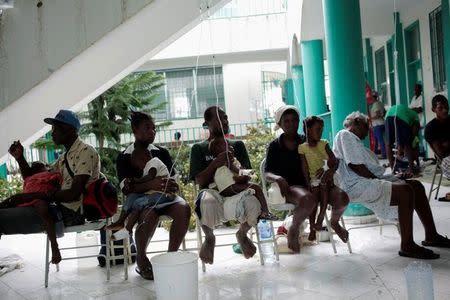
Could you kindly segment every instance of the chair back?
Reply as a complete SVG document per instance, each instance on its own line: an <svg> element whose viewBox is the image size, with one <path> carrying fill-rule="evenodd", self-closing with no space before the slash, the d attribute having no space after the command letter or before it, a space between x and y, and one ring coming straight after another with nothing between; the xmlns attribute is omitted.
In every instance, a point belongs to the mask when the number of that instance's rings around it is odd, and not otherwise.
<svg viewBox="0 0 450 300"><path fill-rule="evenodd" d="M265 157L261 162L260 167L260 175L262 187L263 192L266 199L268 199L267 186L267 184L266 179L264 175L265 171L265 167L266 159Z"/></svg>

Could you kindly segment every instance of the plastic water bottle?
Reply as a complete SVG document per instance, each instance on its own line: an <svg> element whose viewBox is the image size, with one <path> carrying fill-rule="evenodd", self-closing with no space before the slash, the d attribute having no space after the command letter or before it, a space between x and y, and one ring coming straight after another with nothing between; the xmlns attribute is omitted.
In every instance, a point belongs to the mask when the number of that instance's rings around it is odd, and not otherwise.
<svg viewBox="0 0 450 300"><path fill-rule="evenodd" d="M57 239L58 238L60 238L64 236L64 226L62 214L60 210L58 209L57 205L52 203L49 206L50 213L54 220L55 231Z"/></svg>
<svg viewBox="0 0 450 300"><path fill-rule="evenodd" d="M261 256L263 256L264 260L264 262L270 263L275 261L273 242L271 241L273 238L270 223L263 219L258 224L259 237L261 242L261 252L262 250Z"/></svg>
<svg viewBox="0 0 450 300"><path fill-rule="evenodd" d="M434 299L433 278L431 265L428 264L421 261L413 261L404 269L405 279L406 279L408 299L415 300L423 300Z"/></svg>

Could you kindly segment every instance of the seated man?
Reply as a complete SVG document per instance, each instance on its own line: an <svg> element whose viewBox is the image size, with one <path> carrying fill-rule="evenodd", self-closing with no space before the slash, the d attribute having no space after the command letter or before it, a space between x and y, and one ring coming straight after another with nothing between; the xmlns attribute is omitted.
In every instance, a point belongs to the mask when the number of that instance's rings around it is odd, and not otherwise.
<svg viewBox="0 0 450 300"><path fill-rule="evenodd" d="M435 113L436 117L427 124L425 128L425 138L435 153L442 161L441 166L445 177L450 178L450 118L448 114L449 108L448 101L446 97L442 95L435 95L432 100L432 111ZM450 202L450 194L447 194L445 198Z"/></svg>
<svg viewBox="0 0 450 300"><path fill-rule="evenodd" d="M194 144L191 150L190 167L190 178L196 182L201 189L195 204L195 209L205 235L205 241L200 251L199 255L203 262L212 264L214 257L215 237L213 231L215 226L221 224L221 222L236 218L241 224L236 236L245 258L251 258L256 252L256 248L252 242L247 236L247 232L252 226L256 226L261 212L261 206L257 198L253 195L244 195L236 201L236 196L230 197L222 197L217 190L207 189L208 185L214 181L214 175L217 169L223 166L231 164L236 157L245 169L251 169L249 158L245 146L242 141L227 141L234 151L234 155L230 151L221 153L215 157L209 151L209 141L215 138L222 137L229 132L228 122L226 113L220 108L215 105L206 109L204 115L205 122L208 127L209 133L209 140Z"/></svg>
<svg viewBox="0 0 450 300"><path fill-rule="evenodd" d="M73 112L68 110L60 110L55 118L47 118L43 121L52 125L52 139L56 145L63 145L66 151L54 164L50 169L50 171L62 173L63 181L61 186L61 190L56 190L50 193L34 193L32 198L41 200L40 205L34 206L37 212L47 227L48 234L52 247L52 257L51 262L57 264L61 261L61 257L55 235L52 216L49 213L49 202L55 202L62 214L64 225L69 226L83 224L84 218L80 212L83 192L88 185L98 179L100 175L100 164L99 157L95 149L81 140L78 135L80 124L79 120ZM24 178L29 176L33 170L27 162L24 156L24 149L18 140L11 145L9 151L19 164L21 174ZM11 208L2 210L16 216L18 215L15 211L21 208ZM73 177L70 175L65 165L65 159L73 171ZM7 227L7 224L1 223L0 228Z"/></svg>

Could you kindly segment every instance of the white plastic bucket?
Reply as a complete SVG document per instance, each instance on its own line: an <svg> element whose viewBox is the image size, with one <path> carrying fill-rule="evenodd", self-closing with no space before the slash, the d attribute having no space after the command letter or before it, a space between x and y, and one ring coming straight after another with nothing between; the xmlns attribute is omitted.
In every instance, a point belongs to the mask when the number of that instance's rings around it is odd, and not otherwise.
<svg viewBox="0 0 450 300"><path fill-rule="evenodd" d="M152 257L150 260L153 266L155 287L157 299L162 300L174 300L178 299L191 300L198 300L198 254L187 252L169 252Z"/></svg>

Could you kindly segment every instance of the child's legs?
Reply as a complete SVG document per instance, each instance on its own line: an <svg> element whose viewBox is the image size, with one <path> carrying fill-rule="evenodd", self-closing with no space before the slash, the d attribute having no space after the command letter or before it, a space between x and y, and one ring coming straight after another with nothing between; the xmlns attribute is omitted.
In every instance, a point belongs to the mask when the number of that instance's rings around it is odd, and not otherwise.
<svg viewBox="0 0 450 300"><path fill-rule="evenodd" d="M52 251L52 258L51 262L55 264L59 263L61 260L61 255L59 250L57 241L56 237L55 226L53 218L50 214L48 207L49 203L46 201L40 200L34 204L34 208L35 208L39 216L41 217L45 224L47 235L51 245Z"/></svg>
<svg viewBox="0 0 450 300"><path fill-rule="evenodd" d="M318 205L318 203L317 202L309 217L310 229L310 238L312 238L312 234L315 234L315 230L316 230L315 226L317 213ZM320 199L320 189L317 185L317 187L312 187L311 192L314 196L316 199Z"/></svg>
<svg viewBox="0 0 450 300"><path fill-rule="evenodd" d="M262 212L264 213L268 213L269 211L269 210L266 199L263 192L261 187L258 185L254 183L249 183L251 184L250 188L251 188L255 191L255 195L258 200L260 203Z"/></svg>
<svg viewBox="0 0 450 300"><path fill-rule="evenodd" d="M125 227L127 230L128 231L131 233L134 226L138 220L139 218L139 211L135 210L128 215L128 216Z"/></svg>
<svg viewBox="0 0 450 300"><path fill-rule="evenodd" d="M114 222L106 227L106 229L111 230L119 230L123 228L128 214L125 210L122 210L120 215L118 219Z"/></svg>
<svg viewBox="0 0 450 300"><path fill-rule="evenodd" d="M17 207L20 205L26 204L26 203L30 203L30 205L27 206L31 206L34 204L35 200L25 199L21 199L9 198L7 199L6 199L0 203L0 209L5 208L12 208ZM34 202L32 203L29 202Z"/></svg>
<svg viewBox="0 0 450 300"><path fill-rule="evenodd" d="M321 228L329 201L329 194L330 188L328 185L322 184L320 186L319 198L320 196L320 208L319 212L315 226L317 228Z"/></svg>

